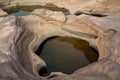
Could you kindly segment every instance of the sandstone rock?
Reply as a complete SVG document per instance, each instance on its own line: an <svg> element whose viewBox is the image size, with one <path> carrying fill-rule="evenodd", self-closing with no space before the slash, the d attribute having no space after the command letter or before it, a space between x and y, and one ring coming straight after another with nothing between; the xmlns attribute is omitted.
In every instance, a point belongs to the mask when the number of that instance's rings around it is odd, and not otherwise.
<svg viewBox="0 0 120 80"><path fill-rule="evenodd" d="M28 55L28 51L25 50L29 47L27 47L29 43L32 39L32 33L27 31L26 33L26 31L24 32L22 28L16 26L16 19L17 21L16 17L12 16L9 16L5 17L0 17L0 44L1 42L0 49L0 56L1 54L0 61L0 66L1 72L0 70L0 75L3 80L32 80L36 79L34 80L39 80L39 77L35 76L33 76L32 61L31 63L32 58L29 56L31 56L30 53ZM22 39L24 39L25 43L22 43L26 45L22 46L21 41L23 41ZM29 34L29 39L24 37L28 36ZM19 35L22 34L26 34L22 36ZM18 39L19 37L20 39ZM24 48L26 49L23 49ZM37 62L37 59L36 60Z"/></svg>
<svg viewBox="0 0 120 80"><path fill-rule="evenodd" d="M8 15L7 12L6 12L1 9L0 10L0 16L4 16Z"/></svg>
<svg viewBox="0 0 120 80"><path fill-rule="evenodd" d="M120 7L119 4L120 6L120 1L118 0L110 0L112 1L106 0L68 0L70 1L62 0L46 0L48 1L44 0L39 1L41 0L32 0L34 1L28 0L21 0L23 1L19 0L11 0L10 3L9 7L10 6L18 6L16 5L23 6L38 5L49 7L53 7L54 6L49 6L46 4L51 4L57 7L59 7L64 8L69 10L71 14L79 14L77 13L81 14L85 13L86 14L101 15L107 15L112 14L116 12L119 12L120 11Z"/></svg>
<svg viewBox="0 0 120 80"><path fill-rule="evenodd" d="M0 7L2 7L9 4L10 0L0 0Z"/></svg>
<svg viewBox="0 0 120 80"><path fill-rule="evenodd" d="M33 32L32 30L33 30L32 26L36 26L31 22L35 22L36 25L36 19L40 21L37 22L37 27L38 27L39 23L42 22L41 25L41 27L42 28L36 28L35 32L35 34L37 30L42 30L42 33L40 31L39 33L37 32L38 35L41 35L41 37L38 39L46 39L47 37L58 36L68 36L80 38L87 40L89 42L95 42L95 46L97 46L100 55L99 60L91 65L86 67L86 68L81 69L70 75L63 76L58 74L58 77L51 78L50 80L70 80L98 80L98 78L105 80L119 80L119 75L120 77L119 70L119 60L115 59L116 57L113 56L119 55L119 51L117 50L118 53L116 53L116 46L119 48L117 45L119 42L118 36L120 33L115 31L115 34L114 31L110 30L112 28L108 28L100 27L94 22L93 23L91 19L92 17L95 18L92 16L84 15L76 17L72 18L67 17L67 19L74 19L74 20L66 22L66 25L65 23L57 22L57 21L52 19L48 17L49 19L50 20L46 20L46 18L40 17L43 16L44 16L44 14L40 14L42 15L37 19L37 16L36 17L33 21L33 19L30 19L30 16L23 18L25 17L20 18L20 21L22 21L20 25L22 26L22 25L24 21L24 25L25 24L29 22L30 24L25 25L24 27L27 27L27 30L29 30ZM114 45L113 47L112 43L110 46L110 44L113 40L115 42ZM114 72L111 71L111 68L114 69ZM44 27L46 26L46 29L43 29L42 27ZM93 35L98 37L92 37L90 36L94 36ZM105 71L103 67L107 67L105 69ZM116 38L118 41L116 41L115 43ZM47 24L47 25L43 25L43 24ZM32 14L31 17L33 16ZM48 21L49 23L46 22ZM45 31L48 30L47 32ZM42 36L43 35L44 35L44 37ZM114 19L113 17L112 19ZM43 20L45 19L45 21ZM113 22L112 24L114 24ZM101 69L100 67L101 65ZM48 35L45 35L46 34ZM113 65L115 66L112 66ZM114 74L116 75L113 75Z"/></svg>
<svg viewBox="0 0 120 80"><path fill-rule="evenodd" d="M10 16L0 17L0 49L0 79L3 80L44 80L48 79L53 80L119 80L120 76L120 36L119 38L120 32L120 27L119 29L120 24L119 21L120 19L119 14L120 16L119 9L119 2L118 0L110 1L109 3L105 4L107 0L73 0L68 1L62 0L50 0L52 1L48 0L46 2L43 0L39 2L47 3L51 2L57 6L64 7L70 10L71 13L75 13L81 9L84 14L78 16L72 15L66 16L61 12L52 11L45 9L38 9L32 12L31 15L25 16L16 17L14 16ZM87 66L83 68L77 70L73 73L69 75L64 74L60 73L56 73L52 74L48 77L44 77L44 78L38 75L38 71L42 68L47 66L46 65L44 61L34 53L41 44L45 39L56 36L66 36L78 38L83 39L89 42L90 43L92 47L99 51L99 57L98 61ZM98 14L99 10L101 12L100 15L107 14L107 16L101 17L97 17L92 14ZM24 0L22 1L18 1L18 3L20 3L25 1L30 2L30 0ZM12 0L11 4L16 2L18 0ZM114 8L109 8L111 5ZM108 8L104 8L107 6ZM94 9L91 11L89 10ZM58 18L56 17L61 16ZM89 6L90 8L87 7ZM97 6L98 8L95 7ZM53 76L52 78L50 77Z"/></svg>
<svg viewBox="0 0 120 80"><path fill-rule="evenodd" d="M44 9L38 9L34 10L31 14L34 14L42 17L46 17L46 19L49 18L47 19L51 18L51 20L54 19L52 20L62 21L60 22L65 22L66 18L63 12L58 11L54 11L54 12L50 10Z"/></svg>

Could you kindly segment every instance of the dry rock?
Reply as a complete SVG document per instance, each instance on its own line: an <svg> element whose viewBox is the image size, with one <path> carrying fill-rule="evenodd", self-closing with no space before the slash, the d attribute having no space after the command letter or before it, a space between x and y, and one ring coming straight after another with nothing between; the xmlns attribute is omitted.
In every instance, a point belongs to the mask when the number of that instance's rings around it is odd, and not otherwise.
<svg viewBox="0 0 120 80"><path fill-rule="evenodd" d="M1 9L0 10L0 17L3 16L9 15L6 13L8 12L6 12Z"/></svg>

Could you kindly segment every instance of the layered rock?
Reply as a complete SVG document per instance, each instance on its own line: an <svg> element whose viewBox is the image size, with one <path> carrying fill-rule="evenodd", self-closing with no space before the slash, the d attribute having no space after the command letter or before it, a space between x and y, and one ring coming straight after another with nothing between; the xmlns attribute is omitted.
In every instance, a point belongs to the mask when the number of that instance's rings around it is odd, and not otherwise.
<svg viewBox="0 0 120 80"><path fill-rule="evenodd" d="M86 14L101 15L107 15L112 13L119 12L120 10L120 6L119 8L120 2L119 0L109 0L111 1L107 0L68 0L70 1L62 0L46 0L48 1L44 0L31 0L33 1L29 0L10 0L9 3L10 4L6 7L19 6L26 6L35 5L39 5L47 7L56 7L54 6L64 8L69 10L71 14L79 14L77 13L81 14L85 13ZM48 5L51 4L53 5Z"/></svg>
<svg viewBox="0 0 120 80"><path fill-rule="evenodd" d="M43 0L38 2L47 3L53 3L58 6L68 8L71 13L75 13L76 12L82 15L69 15L65 16L62 12L58 12L45 9L38 9L32 12L31 15L25 16L20 16L18 17L14 16L10 16L0 17L0 44L1 42L0 49L0 79L3 80L44 80L48 79L53 80L103 80L119 80L120 72L120 47L119 43L120 37L119 38L120 32L120 25L119 21L120 19L119 14L120 16L119 9L119 2L118 0L110 1L106 4L104 3L108 0L75 0L71 0L66 2L63 0L59 0L62 2L58 2L57 0L47 0L46 2ZM46 66L45 62L39 57L34 53L43 41L47 39L48 38L53 37L56 36L66 36L78 38L83 39L89 42L89 44L99 52L99 59L98 61L87 66L83 68L77 70L72 74L69 75L61 73L53 73L50 75L44 78L38 75L38 71L42 68ZM17 3L22 4L20 3L26 1L28 2L30 0L21 0L23 1L18 1ZM17 0L12 0L14 1L10 4L15 4ZM99 17L94 14L99 15L107 15L105 16ZM96 6L101 6L97 9ZM103 8L106 7L105 5L109 8ZM93 8L93 4L95 5Z"/></svg>

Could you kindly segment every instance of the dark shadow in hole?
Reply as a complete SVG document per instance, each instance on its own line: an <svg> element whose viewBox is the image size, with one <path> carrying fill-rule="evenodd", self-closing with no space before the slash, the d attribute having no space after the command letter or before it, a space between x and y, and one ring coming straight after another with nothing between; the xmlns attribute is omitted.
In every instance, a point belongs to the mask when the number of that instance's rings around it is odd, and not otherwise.
<svg viewBox="0 0 120 80"><path fill-rule="evenodd" d="M40 76L45 76L50 75L46 73L48 73L47 68L43 67L45 68L41 68L38 73Z"/></svg>
<svg viewBox="0 0 120 80"><path fill-rule="evenodd" d="M90 47L94 52L95 50L95 52L99 58L99 52L94 48L90 46Z"/></svg>
<svg viewBox="0 0 120 80"><path fill-rule="evenodd" d="M89 14L96 17L106 17L108 15L96 14Z"/></svg>
<svg viewBox="0 0 120 80"><path fill-rule="evenodd" d="M77 16L84 14L93 16L98 17L106 17L108 15L101 14L89 13L82 12L78 11L78 12L73 13Z"/></svg>
<svg viewBox="0 0 120 80"><path fill-rule="evenodd" d="M78 16L82 14L83 13L75 13L76 16Z"/></svg>

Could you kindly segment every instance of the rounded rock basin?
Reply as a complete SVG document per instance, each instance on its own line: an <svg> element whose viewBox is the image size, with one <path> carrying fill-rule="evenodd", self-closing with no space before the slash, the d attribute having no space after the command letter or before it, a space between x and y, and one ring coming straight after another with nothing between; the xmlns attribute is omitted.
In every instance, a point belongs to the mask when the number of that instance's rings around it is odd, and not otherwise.
<svg viewBox="0 0 120 80"><path fill-rule="evenodd" d="M83 40L69 37L55 37L57 38L53 38L45 40L36 52L37 56L38 55L45 61L47 65L46 69L43 69L39 71L39 73L41 76L45 76L51 73L52 72L62 72L66 74L70 74L74 72L74 71L78 69L86 66L90 64L91 63L96 62L98 58L98 53L94 49L90 47L88 42Z"/></svg>
<svg viewBox="0 0 120 80"><path fill-rule="evenodd" d="M28 15L33 11L36 9L41 9L42 8L54 11L60 11L64 13L65 15L69 15L70 14L68 10L63 8L55 7L56 6L53 7L52 5L46 6L35 5L31 6L21 6L11 7L4 10L10 14L8 15L20 16L24 16Z"/></svg>

